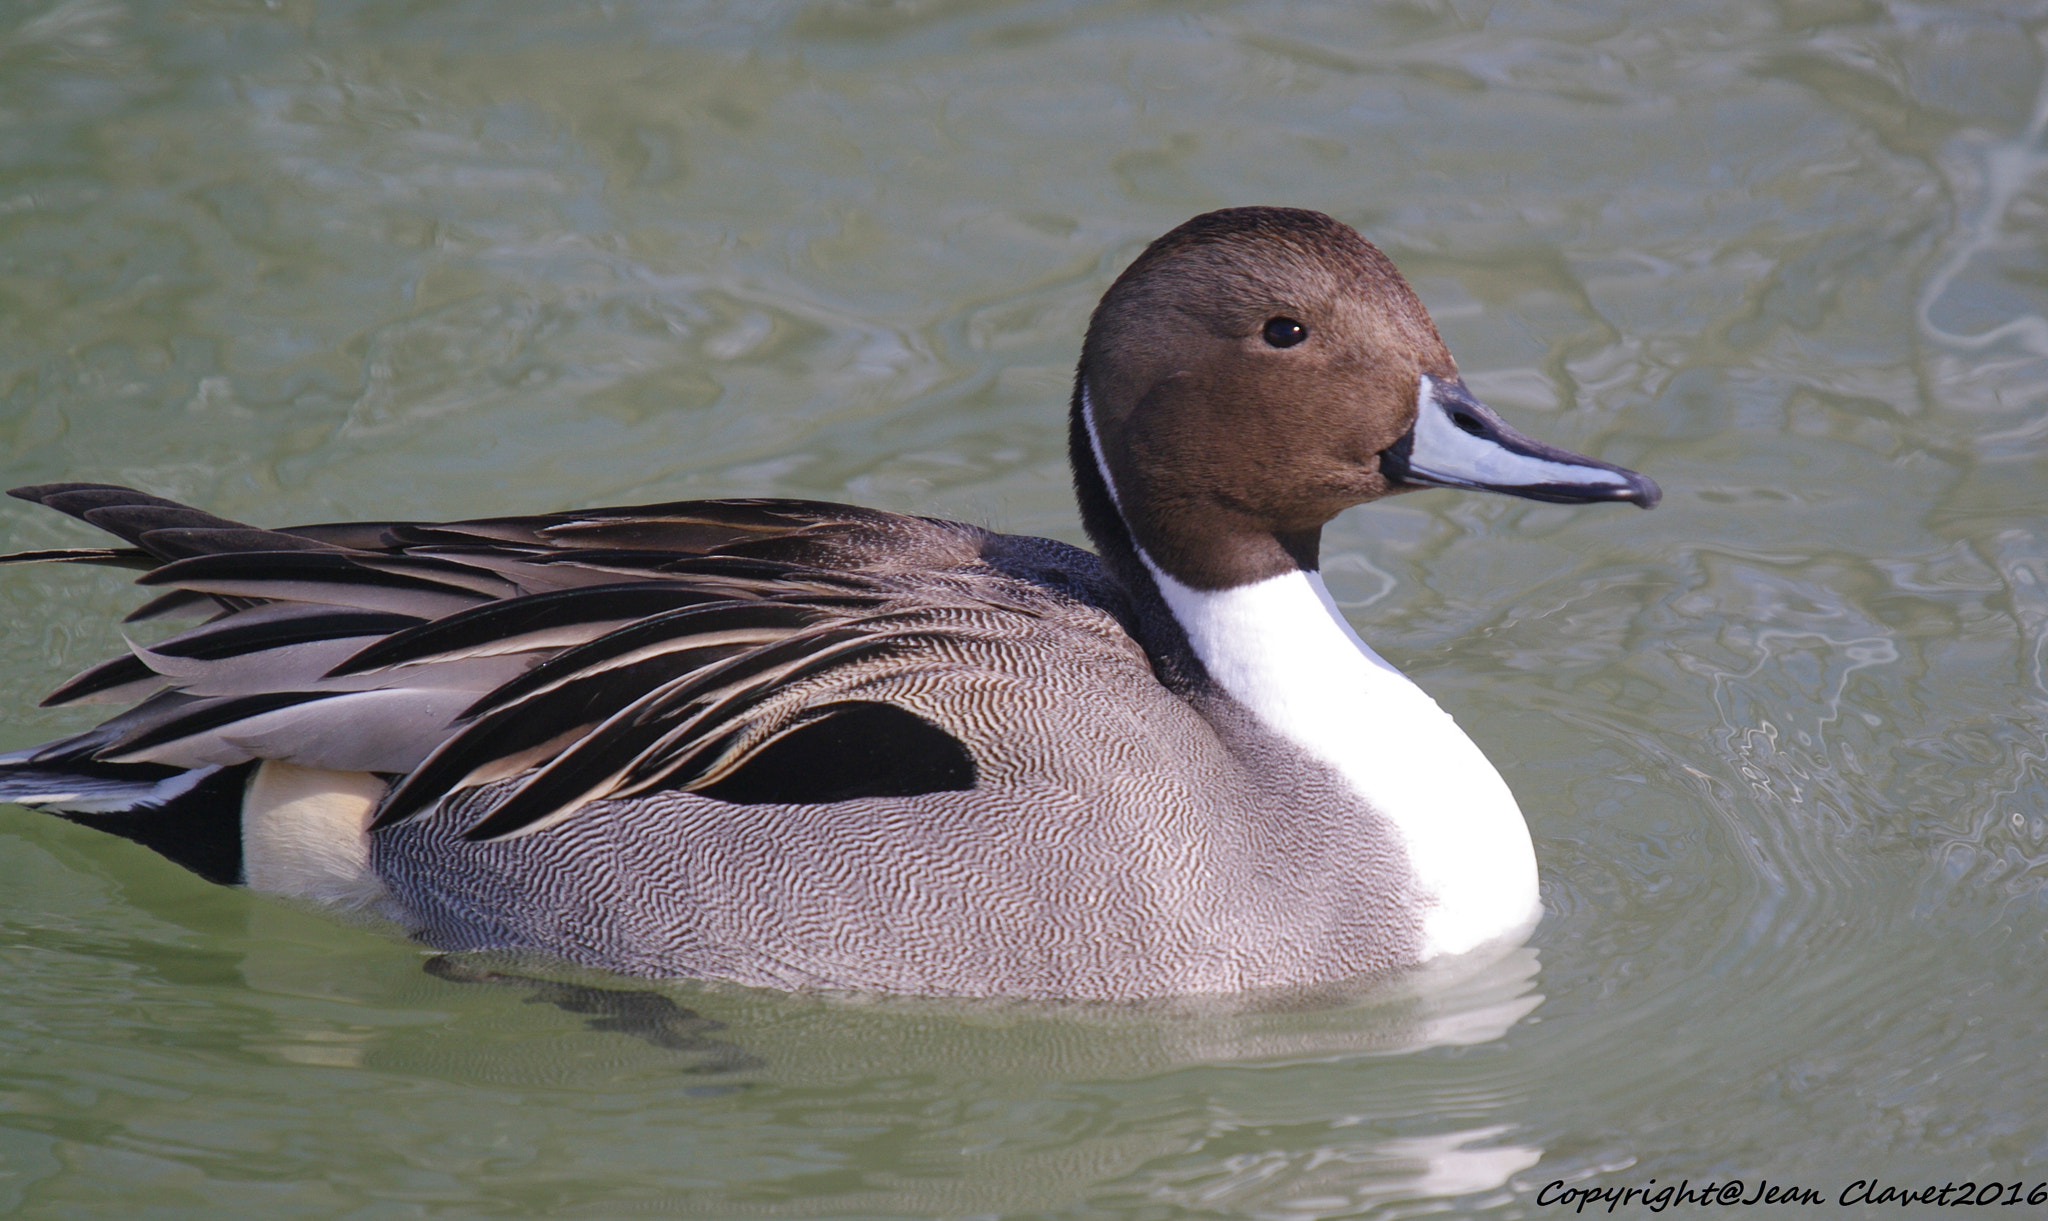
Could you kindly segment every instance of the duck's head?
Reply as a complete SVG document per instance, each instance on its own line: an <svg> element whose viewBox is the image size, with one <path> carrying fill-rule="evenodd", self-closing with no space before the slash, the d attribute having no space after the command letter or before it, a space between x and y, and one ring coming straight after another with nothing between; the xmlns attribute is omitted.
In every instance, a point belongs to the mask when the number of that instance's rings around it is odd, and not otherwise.
<svg viewBox="0 0 2048 1221"><path fill-rule="evenodd" d="M1074 403L1073 454L1084 514L1098 544L1113 552L1118 520L1152 563L1197 590L1228 588L1315 564L1320 528L1342 509L1424 486L1470 488L1560 503L1629 501L1648 509L1661 495L1654 482L1629 470L1542 444L1515 431L1470 393L1420 301L1389 260L1352 228L1316 212L1253 206L1199 215L1154 242L1112 285L1092 317L1081 360Z"/></svg>

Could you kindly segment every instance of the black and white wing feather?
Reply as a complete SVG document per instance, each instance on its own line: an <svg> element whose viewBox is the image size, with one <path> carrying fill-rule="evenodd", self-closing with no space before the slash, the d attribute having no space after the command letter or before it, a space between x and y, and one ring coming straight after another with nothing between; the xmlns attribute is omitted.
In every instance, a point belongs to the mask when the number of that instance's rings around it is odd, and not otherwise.
<svg viewBox="0 0 2048 1221"><path fill-rule="evenodd" d="M47 703L141 702L91 730L0 763L48 777L70 769L98 786L122 767L159 789L172 774L271 760L395 777L375 827L433 815L453 792L512 781L465 836L479 840L533 833L600 802L677 789L735 803L803 803L972 788L980 775L974 752L904 694L906 669L987 685L975 659L1057 601L1071 606L1096 569L1087 553L1043 543L1030 559L1062 569L1057 591L1002 568L1016 541L964 526L809 501L711 501L452 523L361 523L259 530L124 488L59 483L13 492L115 533L128 547L20 554L11 560L78 560L148 568L140 583L165 592L134 617L206 614L201 625L87 670L60 687ZM1112 612L1089 605L1103 635L1133 653Z"/></svg>

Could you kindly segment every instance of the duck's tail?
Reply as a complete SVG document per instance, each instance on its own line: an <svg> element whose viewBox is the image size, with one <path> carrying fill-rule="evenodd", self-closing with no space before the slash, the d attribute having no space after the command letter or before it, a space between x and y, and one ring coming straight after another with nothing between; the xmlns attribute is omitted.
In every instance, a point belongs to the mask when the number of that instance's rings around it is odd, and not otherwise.
<svg viewBox="0 0 2048 1221"><path fill-rule="evenodd" d="M259 630L252 640L168 660L142 648L83 672L42 702L45 706L123 702L146 697L144 704L80 734L0 756L0 798L136 841L211 881L362 906L383 894L368 867L367 821L387 785L375 774L303 766L219 748L186 754L216 754L217 758L109 758L142 739L194 724L224 740L248 727L252 714L289 715L298 703L270 695L275 708L251 706L266 696L206 699L174 689L178 667L275 644ZM14 490L10 495L57 509L115 534L129 546L32 551L0 556L0 563L79 562L152 570L190 556L245 552L274 553L324 549L334 544L247 526L135 490L100 484L55 484ZM178 589L135 616L197 611L225 616L255 601ZM302 616L270 630L291 640L308 634Z"/></svg>
<svg viewBox="0 0 2048 1221"><path fill-rule="evenodd" d="M213 882L355 908L382 907L389 895L370 866L367 824L388 788L383 778L370 773L304 767L276 760L182 768L158 765L105 763L81 756L50 758L47 746L0 757L0 802L11 802L133 840Z"/></svg>
<svg viewBox="0 0 2048 1221"><path fill-rule="evenodd" d="M0 800L29 807L136 841L212 881L229 885L246 881L242 825L243 799L254 763L230 767L212 766L184 769L144 764L107 764L84 758L40 758L49 748L36 748L0 757Z"/></svg>

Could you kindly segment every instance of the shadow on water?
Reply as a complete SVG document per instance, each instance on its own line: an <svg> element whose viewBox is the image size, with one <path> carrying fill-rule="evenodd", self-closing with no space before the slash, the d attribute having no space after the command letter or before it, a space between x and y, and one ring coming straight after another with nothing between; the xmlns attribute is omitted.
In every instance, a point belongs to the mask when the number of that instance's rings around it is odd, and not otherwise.
<svg viewBox="0 0 2048 1221"><path fill-rule="evenodd" d="M656 991L597 987L487 969L454 955L440 954L425 961L423 968L428 975L451 982L528 988L527 1003L551 1005L568 1013L587 1016L586 1027L592 1031L626 1034L663 1050L692 1054L692 1062L682 1070L695 1073L727 1073L763 1067L764 1062L734 1045L709 1037L710 1033L726 1028L723 1023L706 1019Z"/></svg>

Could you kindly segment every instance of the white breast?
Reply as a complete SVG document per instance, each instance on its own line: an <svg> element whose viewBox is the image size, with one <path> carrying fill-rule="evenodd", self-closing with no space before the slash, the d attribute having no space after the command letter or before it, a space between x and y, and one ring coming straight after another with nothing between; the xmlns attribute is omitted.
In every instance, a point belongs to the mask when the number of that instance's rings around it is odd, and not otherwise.
<svg viewBox="0 0 2048 1221"><path fill-rule="evenodd" d="M1225 591L1196 591L1161 571L1145 560L1210 676L1272 729L1340 773L1366 802L1396 827L1421 888L1436 899L1423 921L1425 957L1465 952L1489 941L1526 932L1538 912L1537 868L1526 824L1503 779L1474 743L1430 697L1371 650L1343 620L1318 574L1294 572Z"/></svg>

